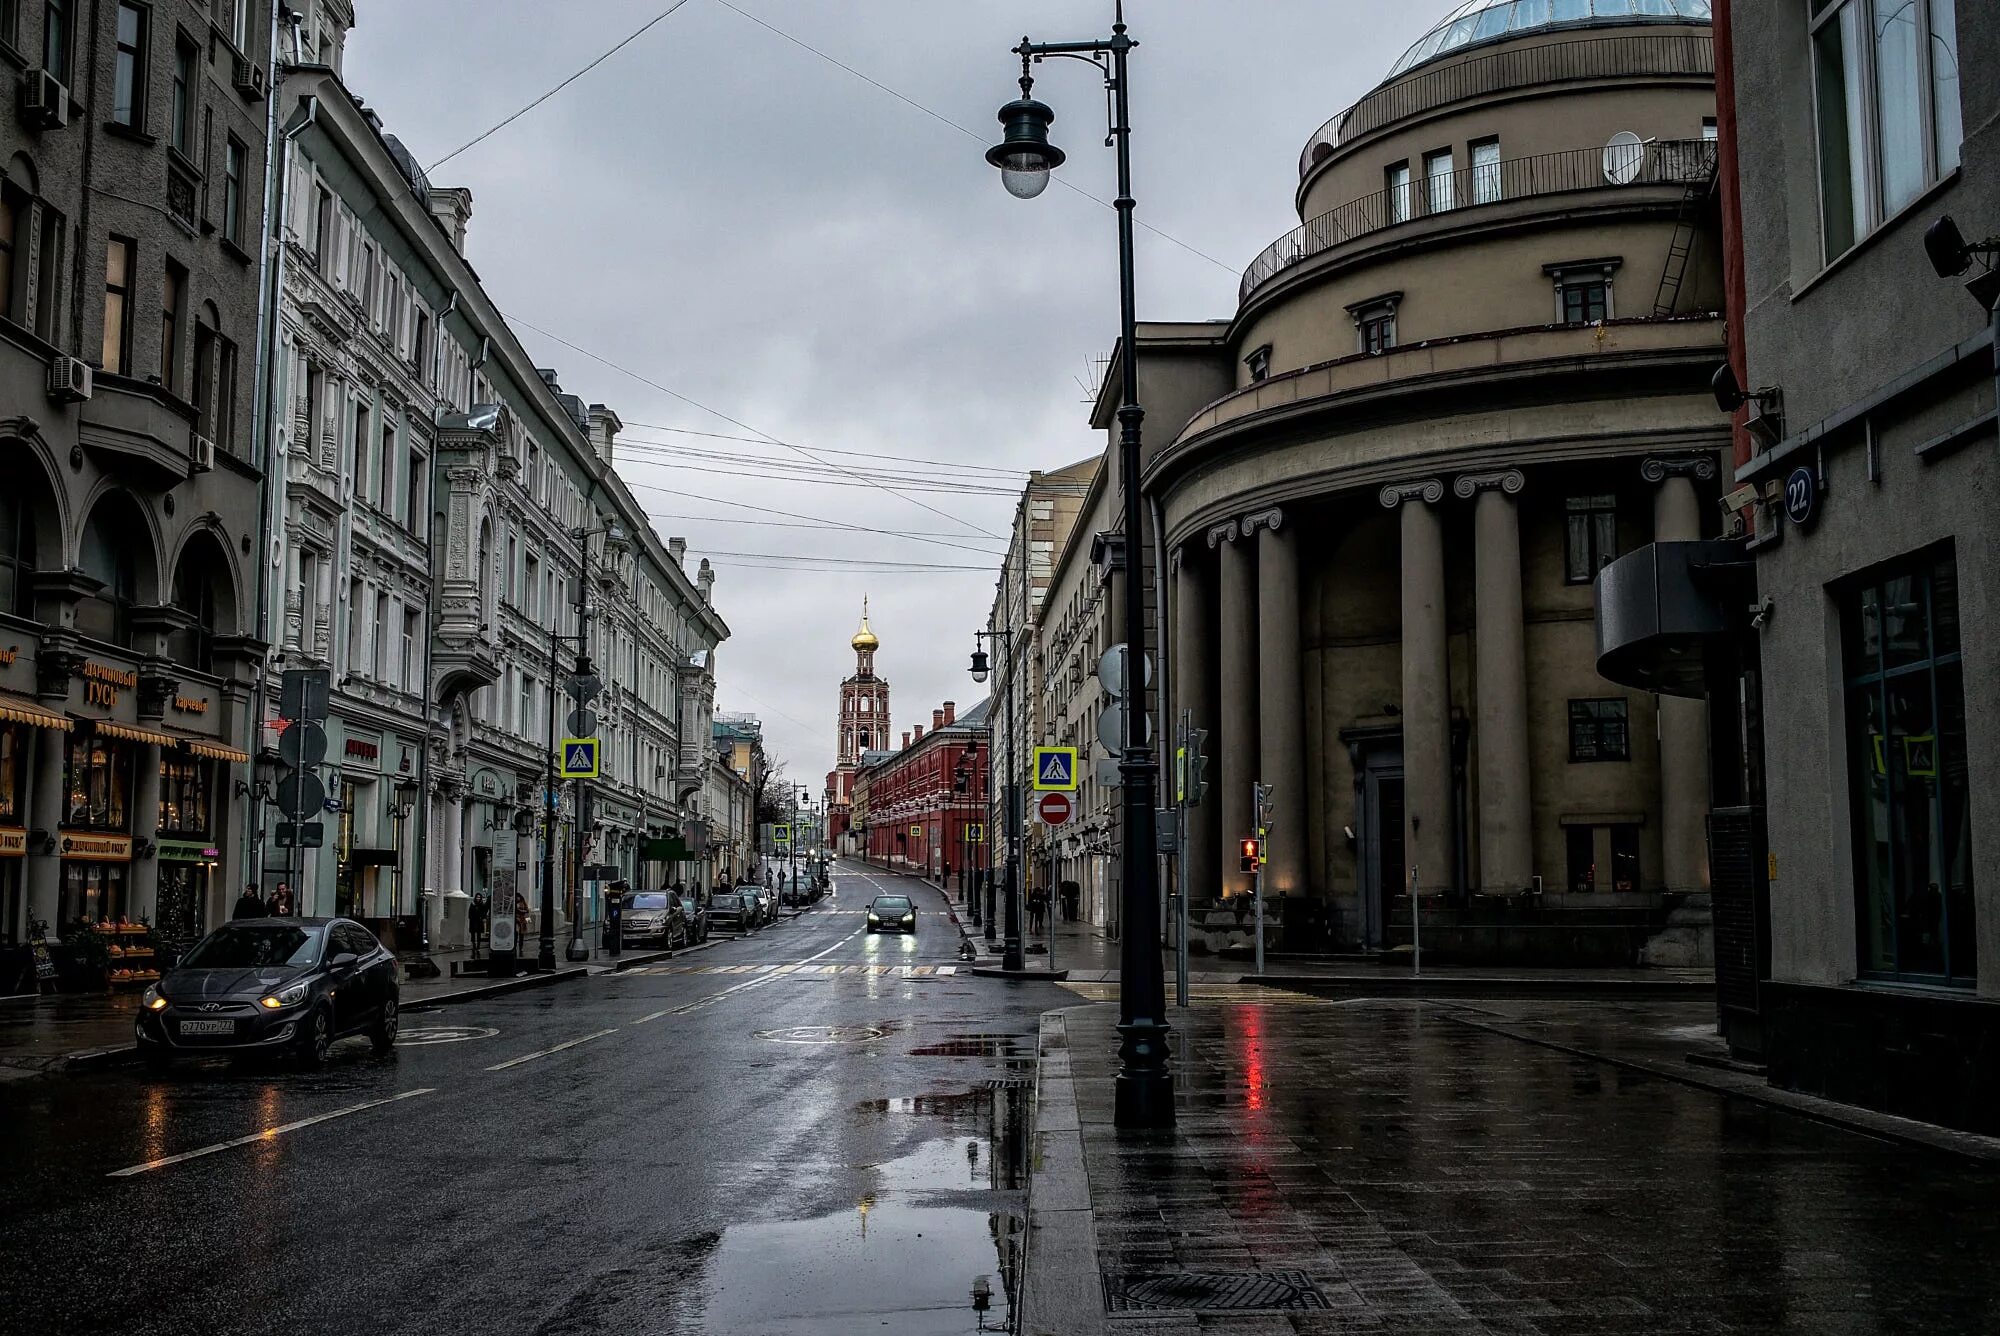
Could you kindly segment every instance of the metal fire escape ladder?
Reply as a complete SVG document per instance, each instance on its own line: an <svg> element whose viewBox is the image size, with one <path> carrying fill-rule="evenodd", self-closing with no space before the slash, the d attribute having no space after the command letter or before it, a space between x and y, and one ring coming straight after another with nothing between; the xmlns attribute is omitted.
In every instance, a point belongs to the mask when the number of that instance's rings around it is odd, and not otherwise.
<svg viewBox="0 0 2000 1336"><path fill-rule="evenodd" d="M1689 180L1676 213L1674 230L1657 289L1654 314L1655 318L1665 318L1674 314L1690 257L1697 240L1699 223L1703 209L1716 184L1715 156L1709 155L1707 172L1695 179Z"/></svg>

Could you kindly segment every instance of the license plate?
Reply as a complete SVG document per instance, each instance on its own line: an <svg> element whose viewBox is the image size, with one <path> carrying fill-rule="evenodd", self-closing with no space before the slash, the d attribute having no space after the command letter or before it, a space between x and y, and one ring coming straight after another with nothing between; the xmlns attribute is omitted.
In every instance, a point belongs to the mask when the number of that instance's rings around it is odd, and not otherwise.
<svg viewBox="0 0 2000 1336"><path fill-rule="evenodd" d="M179 1021L179 1034L184 1035L233 1035L236 1023L233 1019L194 1019Z"/></svg>

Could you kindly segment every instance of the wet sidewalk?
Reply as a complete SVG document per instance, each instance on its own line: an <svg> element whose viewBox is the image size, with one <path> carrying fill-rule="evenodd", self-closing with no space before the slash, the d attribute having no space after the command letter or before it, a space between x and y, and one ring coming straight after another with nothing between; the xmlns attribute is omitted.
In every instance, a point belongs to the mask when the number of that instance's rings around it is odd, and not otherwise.
<svg viewBox="0 0 2000 1336"><path fill-rule="evenodd" d="M1985 1333L2000 1329L2000 1271L1983 1262L2000 1250L2000 1142L1921 1134L1823 1100L1788 1104L1725 1085L1758 1078L1688 1064L1712 1045L1709 1008L1698 1002L1324 1000L1289 993L1269 1001L1173 1011L1178 1126L1166 1133L1121 1133L1112 1126L1116 1008L1104 1004L1048 1013L1043 1022L1022 1333L1368 1333L1702 1336L1724 1333Z"/></svg>

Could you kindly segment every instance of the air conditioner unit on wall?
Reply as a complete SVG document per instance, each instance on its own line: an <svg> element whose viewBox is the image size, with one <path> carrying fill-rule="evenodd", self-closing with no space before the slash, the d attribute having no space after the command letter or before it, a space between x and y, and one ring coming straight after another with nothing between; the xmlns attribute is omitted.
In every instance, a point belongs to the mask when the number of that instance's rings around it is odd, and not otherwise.
<svg viewBox="0 0 2000 1336"><path fill-rule="evenodd" d="M213 470L215 463L215 445L213 441L194 432L190 437L190 460L193 472L200 473Z"/></svg>
<svg viewBox="0 0 2000 1336"><path fill-rule="evenodd" d="M79 359L58 353L50 360L47 390L49 398L60 403L74 403L90 400L93 390L93 372L91 367Z"/></svg>
<svg viewBox="0 0 2000 1336"><path fill-rule="evenodd" d="M266 89L266 72L263 66L244 56L236 56L233 69L233 84L239 93L253 99L263 99Z"/></svg>
<svg viewBox="0 0 2000 1336"><path fill-rule="evenodd" d="M21 95L21 109L24 119L32 126L39 129L61 128L69 123L69 93L64 84L45 69L35 68L25 73Z"/></svg>

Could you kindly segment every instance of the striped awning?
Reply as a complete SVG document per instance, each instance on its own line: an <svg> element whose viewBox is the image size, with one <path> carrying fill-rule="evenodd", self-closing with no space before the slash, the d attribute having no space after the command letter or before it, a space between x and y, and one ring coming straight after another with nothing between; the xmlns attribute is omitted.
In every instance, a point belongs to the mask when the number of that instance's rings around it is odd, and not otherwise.
<svg viewBox="0 0 2000 1336"><path fill-rule="evenodd" d="M73 728L72 722L68 717L21 697L0 693L0 719L63 731L69 731Z"/></svg>
<svg viewBox="0 0 2000 1336"><path fill-rule="evenodd" d="M103 735L128 740L165 746L173 746L180 739L163 732L106 720L94 720L93 725L96 732Z"/></svg>
<svg viewBox="0 0 2000 1336"><path fill-rule="evenodd" d="M206 758L239 763L248 763L250 758L247 752L212 740L181 736L175 739L189 752Z"/></svg>

